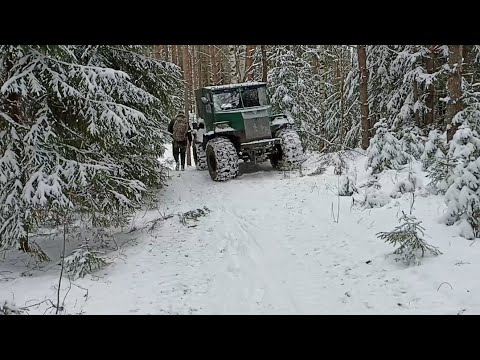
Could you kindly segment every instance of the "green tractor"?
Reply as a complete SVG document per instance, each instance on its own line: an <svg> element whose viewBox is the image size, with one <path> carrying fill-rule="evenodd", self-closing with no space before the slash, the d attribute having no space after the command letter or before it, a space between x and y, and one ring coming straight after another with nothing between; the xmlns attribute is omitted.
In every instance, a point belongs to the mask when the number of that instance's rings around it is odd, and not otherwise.
<svg viewBox="0 0 480 360"><path fill-rule="evenodd" d="M194 123L193 127L197 132L195 144L195 153L197 169L204 170L208 168L211 178L215 181L225 181L237 177L239 169L238 165L239 159L246 161L261 162L269 160L274 168L281 169L296 168L304 159L302 144L299 137L293 127L293 123L284 114L272 115L272 107L269 101L266 83L260 82L250 82L245 83L204 87L195 91L197 109L198 123ZM199 123L203 124L203 128L199 129Z"/></svg>

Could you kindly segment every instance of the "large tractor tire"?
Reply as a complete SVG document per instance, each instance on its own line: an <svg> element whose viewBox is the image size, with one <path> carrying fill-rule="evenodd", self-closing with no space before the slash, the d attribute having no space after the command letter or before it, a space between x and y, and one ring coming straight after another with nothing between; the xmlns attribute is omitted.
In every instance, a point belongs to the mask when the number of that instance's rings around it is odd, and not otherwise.
<svg viewBox="0 0 480 360"><path fill-rule="evenodd" d="M198 143L197 143L193 146L195 146L196 156L196 166L197 170L205 170L208 168L207 161L207 157L206 152L203 148L202 144Z"/></svg>
<svg viewBox="0 0 480 360"><path fill-rule="evenodd" d="M239 169L238 164L238 154L232 142L227 138L220 137L210 140L207 144L206 153L208 168L211 178L215 181L226 181L235 178L238 174Z"/></svg>
<svg viewBox="0 0 480 360"><path fill-rule="evenodd" d="M275 137L281 139L281 144L277 145L277 152L270 157L270 161L273 167L277 169L287 169L285 170L296 168L304 161L304 156L303 147L300 138L298 134L295 130L286 128L278 130Z"/></svg>

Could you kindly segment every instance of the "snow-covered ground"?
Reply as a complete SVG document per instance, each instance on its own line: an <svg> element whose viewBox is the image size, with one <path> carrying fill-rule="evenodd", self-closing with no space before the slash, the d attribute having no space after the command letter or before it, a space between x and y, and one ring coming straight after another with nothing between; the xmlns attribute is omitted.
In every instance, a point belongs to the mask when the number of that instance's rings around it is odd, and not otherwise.
<svg viewBox="0 0 480 360"><path fill-rule="evenodd" d="M439 247L443 255L423 258L420 265L408 267L394 260L392 254L395 249L375 236L379 231L390 231L396 226L401 212L410 213L411 195L406 194L379 208L363 209L357 201L362 197L337 197L336 188L339 180L330 166L324 174L308 176L318 167L320 156L314 154L304 163L303 174L296 172L286 173L275 171L267 164L261 166L241 164L241 177L224 183L212 182L207 171L197 171L192 167L183 172L173 171L167 187L161 190L158 208L138 213L129 229L115 235L118 243L125 245L118 249L107 254L113 262L104 269L71 283L65 279L62 286L66 313L105 314L473 314L480 314L480 283L474 275L480 271L480 244L457 237L458 229L440 224L438 219L446 209L442 197L427 195L422 189L416 194L413 213L426 229L426 242ZM0 263L0 301L7 300L21 307L48 299L55 300L59 269L57 264L37 269L27 268L22 262L9 258ZM382 191L389 195L399 180L405 178L407 169L403 172L388 171L381 176ZM211 211L196 222L181 223L177 214L205 207ZM366 180L365 157L358 154L355 159L349 161L350 171L358 170L357 185ZM45 250L53 258L58 258L60 251L59 243L53 243ZM30 314L44 313L50 304L46 302L28 309ZM175 215L159 223L151 230L152 222L163 214Z"/></svg>

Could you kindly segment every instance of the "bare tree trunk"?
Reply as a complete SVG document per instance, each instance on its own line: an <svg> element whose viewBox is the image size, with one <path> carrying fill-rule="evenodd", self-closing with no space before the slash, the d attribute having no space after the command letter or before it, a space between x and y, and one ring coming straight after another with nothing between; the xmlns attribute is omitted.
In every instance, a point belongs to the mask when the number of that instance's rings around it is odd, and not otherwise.
<svg viewBox="0 0 480 360"><path fill-rule="evenodd" d="M317 75L319 74L319 61L317 55L313 55L311 60L310 63L310 64L313 69L313 73Z"/></svg>
<svg viewBox="0 0 480 360"><path fill-rule="evenodd" d="M268 68L268 62L266 49L266 45L261 45L262 63L262 80L263 82L267 82Z"/></svg>
<svg viewBox="0 0 480 360"><path fill-rule="evenodd" d="M201 47L202 46L198 45L196 47L196 68L198 80L197 81L198 86L196 87L198 88L202 87L202 72L201 51Z"/></svg>
<svg viewBox="0 0 480 360"><path fill-rule="evenodd" d="M359 96L360 98L361 121L362 131L362 148L367 149L369 145L369 130L370 126L369 121L368 89L368 71L366 61L366 50L365 45L358 45L357 48L358 61L360 76L359 88L360 92Z"/></svg>
<svg viewBox="0 0 480 360"><path fill-rule="evenodd" d="M190 54L191 58L192 80L193 90L198 89L197 84L198 80L197 71L197 56L196 45L192 45L191 51Z"/></svg>
<svg viewBox="0 0 480 360"><path fill-rule="evenodd" d="M220 61L221 65L221 76L222 84L226 84L231 83L230 70L230 65L228 60L227 51L228 53L227 45L226 47L225 45L221 47Z"/></svg>
<svg viewBox="0 0 480 360"><path fill-rule="evenodd" d="M240 45L238 46L239 52L238 50L237 71L239 81L244 81L246 76L246 65L247 49L247 45Z"/></svg>
<svg viewBox="0 0 480 360"><path fill-rule="evenodd" d="M184 45L182 50L183 66L184 73L185 87L185 113L187 117L189 115L188 114L191 108L190 104L191 84L191 77L189 64L190 62L188 51L188 45Z"/></svg>
<svg viewBox="0 0 480 360"><path fill-rule="evenodd" d="M210 84L209 67L208 55L207 50L208 52L208 46L206 45L202 47L202 52L201 56L202 62L202 79L203 86L206 86Z"/></svg>
<svg viewBox="0 0 480 360"><path fill-rule="evenodd" d="M449 45L449 54L448 63L450 70L448 81L448 89L449 101L447 105L446 114L447 138L447 142L451 140L457 129L457 125L452 122L455 115L462 110L462 104L460 99L462 95L461 89L462 69L462 45Z"/></svg>
<svg viewBox="0 0 480 360"><path fill-rule="evenodd" d="M420 95L418 84L416 80L414 80L413 83L413 94L415 104L419 99ZM418 110L414 110L414 114L415 122L416 126L420 128L422 127L421 120L421 118Z"/></svg>
<svg viewBox="0 0 480 360"><path fill-rule="evenodd" d="M228 60L230 75L230 79L231 83L238 83L238 79L237 64L235 53L235 45L228 45Z"/></svg>
<svg viewBox="0 0 480 360"><path fill-rule="evenodd" d="M220 51L215 45L211 45L210 48L210 53L212 65L212 81L215 85L220 83L220 78L219 59Z"/></svg>
<svg viewBox="0 0 480 360"><path fill-rule="evenodd" d="M164 59L165 61L169 61L169 56L168 45L163 45L163 53Z"/></svg>
<svg viewBox="0 0 480 360"><path fill-rule="evenodd" d="M428 87L428 91L427 96L425 101L428 111L425 116L425 126L429 126L434 124L434 118L435 110L434 106L435 102L435 87L432 82ZM428 47L430 54L426 61L426 69L428 74L433 74L435 71L436 49L437 45L429 45Z"/></svg>
<svg viewBox="0 0 480 360"><path fill-rule="evenodd" d="M344 136L344 98L343 94L344 92L343 59L343 49L340 45L339 50L339 55L337 61L337 82L339 90L338 89L339 94L340 110L340 116L339 125L340 125L338 142L339 148L343 144Z"/></svg>
<svg viewBox="0 0 480 360"><path fill-rule="evenodd" d="M321 135L322 138L319 142L319 149L322 150L325 148L325 143L324 139L326 138L325 121L326 98L325 81L325 49L324 45L318 45L318 57L315 57L316 74L318 75L319 83L319 101L320 117L318 127L318 131Z"/></svg>
<svg viewBox="0 0 480 360"><path fill-rule="evenodd" d="M208 74L209 84L215 85L214 70L214 46L212 45L208 45L206 50L208 51Z"/></svg>
<svg viewBox="0 0 480 360"><path fill-rule="evenodd" d="M177 50L177 54L178 64L183 72L184 69L183 58L182 46L180 45L178 45L176 46Z"/></svg>
<svg viewBox="0 0 480 360"><path fill-rule="evenodd" d="M253 57L256 46L254 45L247 45L246 50L245 71L245 75L244 80L248 81L252 81L253 79Z"/></svg>
<svg viewBox="0 0 480 360"><path fill-rule="evenodd" d="M202 48L201 44L196 46L197 50L197 69L198 83L198 87L202 87L203 85L203 80L202 53Z"/></svg>
<svg viewBox="0 0 480 360"><path fill-rule="evenodd" d="M175 46L174 44L171 49L172 51L172 62L176 65L178 65L177 48L176 44Z"/></svg>
<svg viewBox="0 0 480 360"><path fill-rule="evenodd" d="M320 97L322 111L324 108L324 103L326 99L325 78L325 46L323 45L319 45L319 62L318 60L319 72L318 70L319 77Z"/></svg>

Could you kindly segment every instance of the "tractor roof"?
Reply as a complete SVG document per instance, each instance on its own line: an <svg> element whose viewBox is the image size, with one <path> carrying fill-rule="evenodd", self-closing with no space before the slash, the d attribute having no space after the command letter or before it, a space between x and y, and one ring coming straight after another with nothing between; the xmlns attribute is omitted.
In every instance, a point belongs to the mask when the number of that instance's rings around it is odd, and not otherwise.
<svg viewBox="0 0 480 360"><path fill-rule="evenodd" d="M223 85L213 86L208 86L204 87L205 89L210 90L223 90L232 88L247 87L263 85L267 85L266 84L265 82L246 82L244 83L240 83Z"/></svg>

